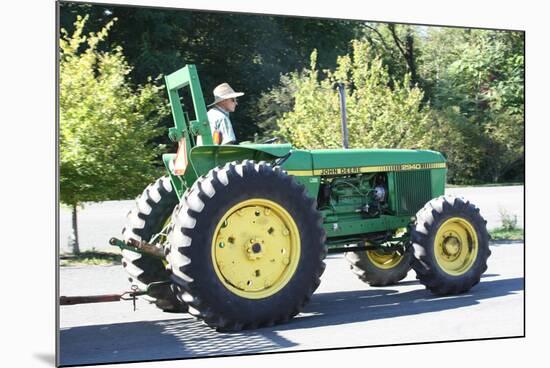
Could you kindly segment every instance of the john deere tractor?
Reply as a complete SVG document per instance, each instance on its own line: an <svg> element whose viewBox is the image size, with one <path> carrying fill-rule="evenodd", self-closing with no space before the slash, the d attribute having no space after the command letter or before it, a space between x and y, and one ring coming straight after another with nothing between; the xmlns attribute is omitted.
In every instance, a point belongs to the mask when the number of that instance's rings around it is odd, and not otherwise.
<svg viewBox="0 0 550 368"><path fill-rule="evenodd" d="M219 331L236 331L274 325L288 321L303 309L320 283L327 253L344 253L353 272L370 286L387 286L401 281L412 268L423 285L437 295L448 295L466 292L480 281L490 255L486 223L475 206L466 200L445 195L446 161L440 153L426 150L382 149L328 149L312 150L295 149L289 144L213 145L204 99L195 65L188 65L165 78L175 126L169 129L169 138L178 144L178 153L162 155L167 173L146 188L128 215L122 241L112 238L112 243L122 248L124 266L131 282L147 293L160 309L173 312L187 312ZM181 103L183 94L190 97L190 105ZM203 145L196 144L200 135Z"/></svg>

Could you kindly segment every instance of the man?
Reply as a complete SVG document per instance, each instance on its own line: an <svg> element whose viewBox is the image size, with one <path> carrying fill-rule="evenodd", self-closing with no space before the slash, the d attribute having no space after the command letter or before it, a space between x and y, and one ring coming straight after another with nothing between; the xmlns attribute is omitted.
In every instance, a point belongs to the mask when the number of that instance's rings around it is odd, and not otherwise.
<svg viewBox="0 0 550 368"><path fill-rule="evenodd" d="M241 92L235 92L228 83L222 83L215 88L213 92L214 96L214 102L207 107L213 106L208 112L208 116L214 144L236 144L236 139L235 134L233 130L229 115L232 112L234 112L238 104L236 98L245 95Z"/></svg>

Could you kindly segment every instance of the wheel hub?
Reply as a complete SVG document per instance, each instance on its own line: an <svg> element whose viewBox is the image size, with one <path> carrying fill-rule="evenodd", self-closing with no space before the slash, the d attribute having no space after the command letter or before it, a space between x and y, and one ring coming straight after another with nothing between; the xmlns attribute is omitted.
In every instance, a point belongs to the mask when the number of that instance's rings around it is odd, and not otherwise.
<svg viewBox="0 0 550 368"><path fill-rule="evenodd" d="M452 234L447 236L444 240L443 247L443 251L446 256L450 258L457 256L459 253L461 248L461 244L459 238L455 237L457 236Z"/></svg>
<svg viewBox="0 0 550 368"><path fill-rule="evenodd" d="M253 239L251 239L247 242L244 244L245 251L249 260L253 261L261 259L263 255L262 249L262 245L264 242L264 240L260 240L257 238Z"/></svg>
<svg viewBox="0 0 550 368"><path fill-rule="evenodd" d="M300 238L298 228L291 215L283 208L273 201L262 199L251 199L237 204L223 215L216 228L212 242L212 257L214 268L219 279L229 290L240 296L251 299L263 298L274 294L286 285L297 268L300 254Z"/></svg>
<svg viewBox="0 0 550 368"><path fill-rule="evenodd" d="M473 265L477 257L478 247L479 249L477 234L473 226L467 219L460 217L452 217L445 221L440 225L435 237L434 246L435 259L442 270L448 274L455 276L461 275L467 272Z"/></svg>

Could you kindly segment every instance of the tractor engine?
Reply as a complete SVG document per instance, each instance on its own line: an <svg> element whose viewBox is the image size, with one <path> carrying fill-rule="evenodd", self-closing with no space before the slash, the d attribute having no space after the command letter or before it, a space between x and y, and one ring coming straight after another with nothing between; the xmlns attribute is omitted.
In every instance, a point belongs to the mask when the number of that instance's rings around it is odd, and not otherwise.
<svg viewBox="0 0 550 368"><path fill-rule="evenodd" d="M332 178L323 178L320 188L320 195L318 199L318 208L321 210L330 210L331 214L336 216L349 215L355 216L359 215L364 218L371 218L380 216L380 214L387 212L388 204L388 188L386 175L381 173L374 174L361 174L353 176L338 177Z"/></svg>

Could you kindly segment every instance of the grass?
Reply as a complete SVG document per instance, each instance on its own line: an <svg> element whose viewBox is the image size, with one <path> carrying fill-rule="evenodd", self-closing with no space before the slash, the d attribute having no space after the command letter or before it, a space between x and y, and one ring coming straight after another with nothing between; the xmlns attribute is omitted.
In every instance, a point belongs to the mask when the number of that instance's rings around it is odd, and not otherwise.
<svg viewBox="0 0 550 368"><path fill-rule="evenodd" d="M507 228L497 228L499 229L494 229L489 231L489 232L491 236L492 240L524 240L524 229L520 228L515 228L511 229Z"/></svg>
<svg viewBox="0 0 550 368"><path fill-rule="evenodd" d="M511 186L520 186L525 184L522 182L510 182L508 183L491 183L463 184L451 184L447 183L445 188L459 188L478 187L490 187Z"/></svg>
<svg viewBox="0 0 550 368"><path fill-rule="evenodd" d="M60 266L74 266L97 265L116 265L121 264L121 260L122 256L118 254L106 252L101 252L92 250L83 252L77 255L69 254L71 255L60 255Z"/></svg>

